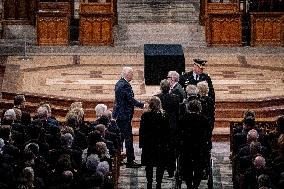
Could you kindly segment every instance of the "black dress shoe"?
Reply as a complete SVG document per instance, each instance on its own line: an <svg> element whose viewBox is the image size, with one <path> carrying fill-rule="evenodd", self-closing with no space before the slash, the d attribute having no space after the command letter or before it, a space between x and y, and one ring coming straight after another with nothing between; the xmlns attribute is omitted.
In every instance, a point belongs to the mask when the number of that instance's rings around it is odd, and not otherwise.
<svg viewBox="0 0 284 189"><path fill-rule="evenodd" d="M134 161L131 162L127 162L126 164L126 168L138 168L142 166Z"/></svg>

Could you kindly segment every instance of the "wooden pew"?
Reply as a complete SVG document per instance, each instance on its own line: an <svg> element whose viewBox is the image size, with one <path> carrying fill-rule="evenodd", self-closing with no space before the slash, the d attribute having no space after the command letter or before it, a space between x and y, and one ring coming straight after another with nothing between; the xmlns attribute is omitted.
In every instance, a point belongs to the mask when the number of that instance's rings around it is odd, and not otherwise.
<svg viewBox="0 0 284 189"><path fill-rule="evenodd" d="M103 3L99 2L90 2L90 0L82 0L80 3L79 13L80 17L79 30L79 41L81 45L113 45L113 32L114 14L113 1Z"/></svg>
<svg viewBox="0 0 284 189"><path fill-rule="evenodd" d="M37 40L37 44L40 45L68 45L69 43L69 29L70 25L71 7L70 0L66 0L65 2L46 2L46 1L38 3L38 10L36 18Z"/></svg>
<svg viewBox="0 0 284 189"><path fill-rule="evenodd" d="M207 3L205 6L205 24L206 32L205 30L207 46L242 46L242 14L240 11L238 3Z"/></svg>
<svg viewBox="0 0 284 189"><path fill-rule="evenodd" d="M282 12L252 12L251 14L250 12L251 26L251 46L284 46L284 13Z"/></svg>

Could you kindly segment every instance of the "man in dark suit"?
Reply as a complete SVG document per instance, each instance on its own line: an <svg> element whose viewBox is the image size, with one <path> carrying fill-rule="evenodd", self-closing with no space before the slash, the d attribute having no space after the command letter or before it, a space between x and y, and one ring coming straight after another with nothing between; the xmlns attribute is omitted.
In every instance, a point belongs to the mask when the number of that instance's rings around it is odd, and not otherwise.
<svg viewBox="0 0 284 189"><path fill-rule="evenodd" d="M113 118L116 119L118 127L119 127L121 131L122 137L121 141L123 142L125 139L125 146L126 150L127 162L126 167L131 168L136 168L140 166L133 160L135 160L133 143L133 139L131 121L133 117L134 111L134 107L144 108L144 103L138 101L134 98L134 94L131 86L129 82L132 80L133 76L133 69L130 67L124 67L122 71L122 74L120 80L116 83L115 88L115 100L113 114Z"/></svg>
<svg viewBox="0 0 284 189"><path fill-rule="evenodd" d="M170 139L168 148L170 149L171 153L168 158L169 158L169 162L166 168L169 174L169 177L173 177L174 173L174 171L176 168L175 164L176 162L176 147L178 139L177 138L176 134L178 127L177 122L178 124L179 114L179 108L180 110L179 103L179 97L173 93L169 93L170 88L170 84L168 80L165 79L161 81L160 86L161 91L160 93L156 95L160 99L162 104L162 108L166 113L169 117L170 131L169 135Z"/></svg>
<svg viewBox="0 0 284 189"><path fill-rule="evenodd" d="M204 68L205 65L207 61L206 60L198 59L193 59L194 63L192 71L184 73L181 77L180 76L179 82L183 88L186 88L186 86L191 84L193 85L197 85L197 83L201 81L205 81L208 83L209 91L208 96L211 97L214 102L215 102L215 94L213 86L211 79L209 75L203 72Z"/></svg>
<svg viewBox="0 0 284 189"><path fill-rule="evenodd" d="M168 73L167 80L169 81L170 85L170 93L177 95L179 99L179 101L181 104L186 97L186 94L182 86L178 83L180 78L180 75L175 71L169 71Z"/></svg>

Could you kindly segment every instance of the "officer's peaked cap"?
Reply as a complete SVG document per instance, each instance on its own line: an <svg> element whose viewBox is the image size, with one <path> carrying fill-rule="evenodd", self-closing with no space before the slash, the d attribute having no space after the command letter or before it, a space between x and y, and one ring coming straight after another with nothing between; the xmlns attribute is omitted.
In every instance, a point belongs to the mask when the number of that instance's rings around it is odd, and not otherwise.
<svg viewBox="0 0 284 189"><path fill-rule="evenodd" d="M205 67L205 65L207 61L208 60L198 59L193 59L195 65L199 66L199 67L203 68L204 65Z"/></svg>

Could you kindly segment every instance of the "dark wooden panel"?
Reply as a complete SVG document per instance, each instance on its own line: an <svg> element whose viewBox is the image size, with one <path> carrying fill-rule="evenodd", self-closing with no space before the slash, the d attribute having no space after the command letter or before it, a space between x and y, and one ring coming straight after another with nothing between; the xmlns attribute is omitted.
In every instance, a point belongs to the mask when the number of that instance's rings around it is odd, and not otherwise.
<svg viewBox="0 0 284 189"><path fill-rule="evenodd" d="M39 10L37 16L36 22L37 34L37 44L40 45L68 45L69 43L69 33L71 10L69 1L65 2L40 2L38 5Z"/></svg>
<svg viewBox="0 0 284 189"><path fill-rule="evenodd" d="M239 11L239 5L236 3L223 3L219 2L221 3L207 3L206 10L206 14L218 13L219 14L227 14L231 13L229 14L238 13Z"/></svg>
<svg viewBox="0 0 284 189"><path fill-rule="evenodd" d="M4 3L4 15L5 23L8 24L35 24L36 8L36 0L5 0Z"/></svg>
<svg viewBox="0 0 284 189"><path fill-rule="evenodd" d="M210 46L241 46L242 44L242 23L241 14L239 13L225 14L226 13L218 14L210 13L212 14L208 14L208 18L206 20L206 37L207 45Z"/></svg>
<svg viewBox="0 0 284 189"><path fill-rule="evenodd" d="M37 19L37 41L38 45L68 45L69 43L69 19L66 17L61 17L57 16L51 17L40 17L40 15Z"/></svg>
<svg viewBox="0 0 284 189"><path fill-rule="evenodd" d="M251 46L283 46L284 44L284 13L282 12L253 12L255 13L251 13Z"/></svg>
<svg viewBox="0 0 284 189"><path fill-rule="evenodd" d="M81 3L80 6L80 23L79 40L81 45L112 45L113 43L113 27L114 17L113 6L112 2L108 3Z"/></svg>

